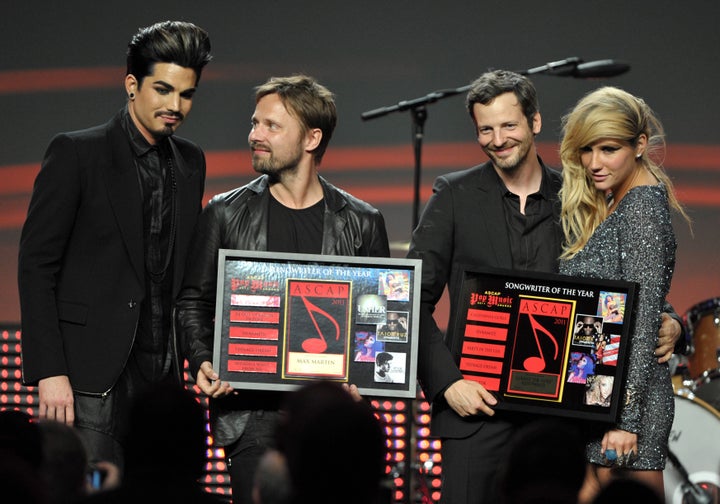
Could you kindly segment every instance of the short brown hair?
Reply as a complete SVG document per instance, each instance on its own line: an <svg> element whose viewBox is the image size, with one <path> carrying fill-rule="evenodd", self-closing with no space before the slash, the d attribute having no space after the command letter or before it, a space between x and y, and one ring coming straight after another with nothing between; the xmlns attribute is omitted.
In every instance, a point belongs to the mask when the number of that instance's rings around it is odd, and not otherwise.
<svg viewBox="0 0 720 504"><path fill-rule="evenodd" d="M322 133L321 141L313 153L316 163L320 163L331 138L337 122L337 113L333 93L310 76L299 74L286 77L272 77L265 83L255 88L255 95L256 103L266 95L277 94L289 113L299 121L304 133L313 128L319 128Z"/></svg>

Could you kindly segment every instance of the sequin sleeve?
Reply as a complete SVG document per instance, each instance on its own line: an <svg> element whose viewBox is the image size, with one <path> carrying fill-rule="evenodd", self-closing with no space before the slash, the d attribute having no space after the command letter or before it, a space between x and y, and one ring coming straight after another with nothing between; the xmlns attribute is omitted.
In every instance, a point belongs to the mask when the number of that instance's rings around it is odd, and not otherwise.
<svg viewBox="0 0 720 504"><path fill-rule="evenodd" d="M620 255L620 267L625 280L636 282L640 285L634 325L630 342L625 394L618 427L629 432L639 432L649 386L653 386L653 369L658 365L654 353L656 347L661 314L665 297L668 291L674 267L676 243L672 228L666 193L663 186L635 188L627 194L618 207L617 233Z"/></svg>

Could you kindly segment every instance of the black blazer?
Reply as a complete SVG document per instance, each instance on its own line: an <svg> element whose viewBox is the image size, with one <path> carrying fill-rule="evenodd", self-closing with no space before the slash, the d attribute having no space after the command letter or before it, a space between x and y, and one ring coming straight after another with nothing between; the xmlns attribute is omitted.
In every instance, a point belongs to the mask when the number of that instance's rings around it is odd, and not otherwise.
<svg viewBox="0 0 720 504"><path fill-rule="evenodd" d="M503 209L502 196L492 164L488 163L439 177L435 180L432 196L426 206L419 224L413 234L408 257L422 259L422 279L418 376L426 398L433 406L432 435L447 437L464 437L476 431L488 416L460 417L450 408L442 395L448 386L463 377L455 361L460 355L452 355L452 342L448 342L433 317L433 312L447 285L451 300L450 313L454 313L456 308L452 293L457 291L459 264L470 264L480 267L512 269L512 258ZM557 225L555 235L546 237L556 251L555 257L559 257L561 251L562 233L559 223L560 203L557 196L562 180L560 173L543 165L543 183L550 183L553 196L554 215Z"/></svg>
<svg viewBox="0 0 720 504"><path fill-rule="evenodd" d="M105 124L85 130L57 135L50 143L34 185L27 218L21 233L18 274L21 311L23 382L34 386L41 378L67 374L75 392L103 393L111 388L124 368L133 343L145 290L142 207L138 178L128 137L121 126L121 112ZM201 148L186 140L172 136L170 142L176 162L178 220L173 267L173 297L178 293L184 269L186 253L196 219L201 210L205 175L205 159Z"/></svg>

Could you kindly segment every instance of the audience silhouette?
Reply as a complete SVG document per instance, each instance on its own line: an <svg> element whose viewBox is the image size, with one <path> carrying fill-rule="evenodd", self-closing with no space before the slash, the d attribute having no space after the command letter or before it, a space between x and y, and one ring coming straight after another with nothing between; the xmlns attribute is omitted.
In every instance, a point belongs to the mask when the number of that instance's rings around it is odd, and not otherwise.
<svg viewBox="0 0 720 504"><path fill-rule="evenodd" d="M40 420L38 424L41 436L43 458L41 468L41 473L44 483L48 489L48 503L53 504L68 504L76 502L87 495L89 491L89 486L87 478L88 470L88 461L86 449L76 431L71 426L52 420Z"/></svg>
<svg viewBox="0 0 720 504"><path fill-rule="evenodd" d="M513 436L499 470L499 493L503 504L577 504L578 494L583 484L586 472L585 445L581 434L575 425L556 419L543 418L532 422L519 429Z"/></svg>
<svg viewBox="0 0 720 504"><path fill-rule="evenodd" d="M292 492L290 477L285 458L280 452L274 449L270 449L262 456L254 477L254 482L252 494L253 504L290 504Z"/></svg>
<svg viewBox="0 0 720 504"><path fill-rule="evenodd" d="M122 483L118 488L94 494L82 503L136 504L140 502L171 502L175 504L217 504L223 502L220 497L202 490L199 480L202 475L206 461L207 445L206 419L204 409L192 393L180 385L165 383L156 385L137 396L130 409L129 432L125 448L126 459Z"/></svg>
<svg viewBox="0 0 720 504"><path fill-rule="evenodd" d="M292 488L291 504L374 504L382 501L381 483L383 478L386 447L382 427L368 402L354 398L337 383L321 381L306 386L287 396L282 417L277 430L277 444L279 452L285 457Z"/></svg>
<svg viewBox="0 0 720 504"><path fill-rule="evenodd" d="M0 415L0 487L3 497L6 502L29 504L43 504L47 502L47 488L40 479L42 459L42 443L40 430L30 415L17 410L1 410Z"/></svg>

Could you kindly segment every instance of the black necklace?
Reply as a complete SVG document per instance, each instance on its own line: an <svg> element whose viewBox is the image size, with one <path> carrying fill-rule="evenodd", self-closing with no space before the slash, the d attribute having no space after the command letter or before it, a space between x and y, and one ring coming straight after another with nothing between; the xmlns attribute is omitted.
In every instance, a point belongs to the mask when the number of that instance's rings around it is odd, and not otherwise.
<svg viewBox="0 0 720 504"><path fill-rule="evenodd" d="M146 268L154 283L160 283L163 281L172 258L175 240L177 215L177 208L176 199L177 185L174 164L172 158L172 152L168 152L166 158L167 164L171 179L171 210L170 235L165 259L161 269L156 271L152 267L152 261L146 259Z"/></svg>

